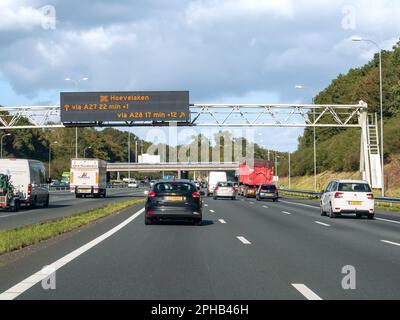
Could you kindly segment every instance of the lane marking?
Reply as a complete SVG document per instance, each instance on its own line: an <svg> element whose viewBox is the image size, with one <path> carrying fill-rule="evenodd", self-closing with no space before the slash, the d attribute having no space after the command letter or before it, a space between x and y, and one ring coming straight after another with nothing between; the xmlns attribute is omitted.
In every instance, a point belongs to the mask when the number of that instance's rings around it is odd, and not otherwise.
<svg viewBox="0 0 400 320"><path fill-rule="evenodd" d="M293 202L283 201L285 200L280 200L280 202L290 204L294 204L296 205L308 207L316 209L320 209L320 207L305 204Z"/></svg>
<svg viewBox="0 0 400 320"><path fill-rule="evenodd" d="M263 208L268 209L269 209L269 207L264 205Z"/></svg>
<svg viewBox="0 0 400 320"><path fill-rule="evenodd" d="M326 227L330 227L331 225L317 221L315 221L315 223Z"/></svg>
<svg viewBox="0 0 400 320"><path fill-rule="evenodd" d="M245 238L241 236L238 236L237 239L241 241L243 244L249 245L252 243L249 241Z"/></svg>
<svg viewBox="0 0 400 320"><path fill-rule="evenodd" d="M388 222L398 224L400 224L400 221L391 220L380 218L374 218L377 220Z"/></svg>
<svg viewBox="0 0 400 320"><path fill-rule="evenodd" d="M209 211L212 213L215 213L215 211L210 209Z"/></svg>
<svg viewBox="0 0 400 320"><path fill-rule="evenodd" d="M255 203L253 202L249 202L249 204L253 205Z"/></svg>
<svg viewBox="0 0 400 320"><path fill-rule="evenodd" d="M292 286L302 294L308 300L324 300L320 297L304 284L292 284Z"/></svg>
<svg viewBox="0 0 400 320"><path fill-rule="evenodd" d="M399 246L400 248L400 243L393 242L385 240L381 240L381 242L388 244L395 245L395 246Z"/></svg>
<svg viewBox="0 0 400 320"><path fill-rule="evenodd" d="M208 207L208 204L204 204L205 207Z"/></svg>
<svg viewBox="0 0 400 320"><path fill-rule="evenodd" d="M226 221L222 219L219 219L219 222L222 224L226 224Z"/></svg>
<svg viewBox="0 0 400 320"><path fill-rule="evenodd" d="M64 266L89 250L113 235L119 231L139 216L144 212L144 208L139 211L118 225L102 235L98 237L86 244L66 255L58 260L49 265L54 272ZM45 279L49 276L48 273L44 272L41 270L31 276L22 281L4 292L0 294L0 300L12 300L16 298L20 295L28 290L38 283Z"/></svg>
<svg viewBox="0 0 400 320"><path fill-rule="evenodd" d="M288 215L291 215L291 213L284 211L281 212Z"/></svg>

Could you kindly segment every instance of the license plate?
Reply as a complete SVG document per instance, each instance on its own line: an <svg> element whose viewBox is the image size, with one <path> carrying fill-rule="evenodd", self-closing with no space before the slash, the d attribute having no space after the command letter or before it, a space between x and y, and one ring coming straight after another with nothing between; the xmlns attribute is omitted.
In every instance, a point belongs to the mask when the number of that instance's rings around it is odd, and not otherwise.
<svg viewBox="0 0 400 320"><path fill-rule="evenodd" d="M182 201L183 199L183 197L179 196L170 196L166 197L166 200L169 201Z"/></svg>
<svg viewBox="0 0 400 320"><path fill-rule="evenodd" d="M90 189L80 189L79 191L82 193L90 193L91 192Z"/></svg>
<svg viewBox="0 0 400 320"><path fill-rule="evenodd" d="M350 202L350 205L353 205L358 206L362 205L362 202L357 201L354 201Z"/></svg>

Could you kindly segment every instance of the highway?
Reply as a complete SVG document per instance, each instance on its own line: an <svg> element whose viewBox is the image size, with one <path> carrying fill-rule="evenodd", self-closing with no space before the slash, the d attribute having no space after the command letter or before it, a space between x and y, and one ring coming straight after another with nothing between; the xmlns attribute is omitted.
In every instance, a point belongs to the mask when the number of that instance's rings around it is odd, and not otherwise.
<svg viewBox="0 0 400 320"><path fill-rule="evenodd" d="M359 220L351 217L334 219L320 216L319 210L313 202L285 199L278 203L258 202L253 199L240 199L236 201L206 198L204 204L204 221L202 226L174 223L144 226L143 205L138 205L64 238L22 255L8 263L3 261L0 271L0 298L15 299L219 299L238 300L291 299L295 300L318 299L400 299L400 220L396 214L377 215L380 220ZM39 282L42 267L53 263L56 268L56 290L44 290ZM344 290L342 286L342 269L346 266L354 266L356 273L356 290Z"/></svg>
<svg viewBox="0 0 400 320"><path fill-rule="evenodd" d="M32 209L22 207L20 212L15 212L0 211L0 230L13 229L22 226L68 216L76 214L103 206L112 202L131 199L134 196L143 196L143 188L138 189L107 189L107 198L88 198L76 199L74 194L67 192L50 192L50 203L49 208L42 208L40 207Z"/></svg>

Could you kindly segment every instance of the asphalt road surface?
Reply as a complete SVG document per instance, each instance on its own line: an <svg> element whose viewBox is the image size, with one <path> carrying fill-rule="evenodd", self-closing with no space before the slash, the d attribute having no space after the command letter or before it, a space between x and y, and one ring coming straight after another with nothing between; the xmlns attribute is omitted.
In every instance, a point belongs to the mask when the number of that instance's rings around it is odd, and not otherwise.
<svg viewBox="0 0 400 320"><path fill-rule="evenodd" d="M395 214L388 214L378 220L356 219L351 217L334 219L320 216L319 209L311 202L284 199L280 203L260 202L252 199L228 200L214 200L206 198L204 210L204 222L202 226L177 223L145 226L141 204L62 240L58 241L20 259L0 267L0 298L7 299L236 299L254 300L275 299L400 299L400 221ZM40 281L44 278L39 272L42 267L54 263L56 290L44 290ZM345 290L342 286L343 279L347 274L342 273L343 269L355 271L355 277L345 283L355 285L355 290Z"/></svg>
<svg viewBox="0 0 400 320"><path fill-rule="evenodd" d="M134 196L144 196L143 194L144 188L138 189L107 189L107 198L88 198L76 199L74 194L69 192L52 192L50 195L50 203L49 208L41 208L31 209L22 207L20 211L15 213L14 212L0 211L0 230L11 229L30 224L59 218L76 214L93 209L101 207L112 202L131 199Z"/></svg>

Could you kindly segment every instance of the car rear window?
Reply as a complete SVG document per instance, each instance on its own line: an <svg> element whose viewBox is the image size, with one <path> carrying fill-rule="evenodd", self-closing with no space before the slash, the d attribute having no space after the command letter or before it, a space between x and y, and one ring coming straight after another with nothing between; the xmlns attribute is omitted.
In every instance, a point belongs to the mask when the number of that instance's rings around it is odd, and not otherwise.
<svg viewBox="0 0 400 320"><path fill-rule="evenodd" d="M162 193L170 193L183 192L196 191L196 187L193 185L189 183L171 182L167 182L163 183L159 183L154 186L154 191Z"/></svg>
<svg viewBox="0 0 400 320"><path fill-rule="evenodd" d="M219 182L218 185L218 187L233 187L233 184L230 182Z"/></svg>
<svg viewBox="0 0 400 320"><path fill-rule="evenodd" d="M347 192L371 192L371 189L369 185L368 184L358 183L340 183L339 186L338 191Z"/></svg>
<svg viewBox="0 0 400 320"><path fill-rule="evenodd" d="M276 186L274 185L265 185L267 186L263 186L262 185L261 190L266 191L272 191L276 190Z"/></svg>

